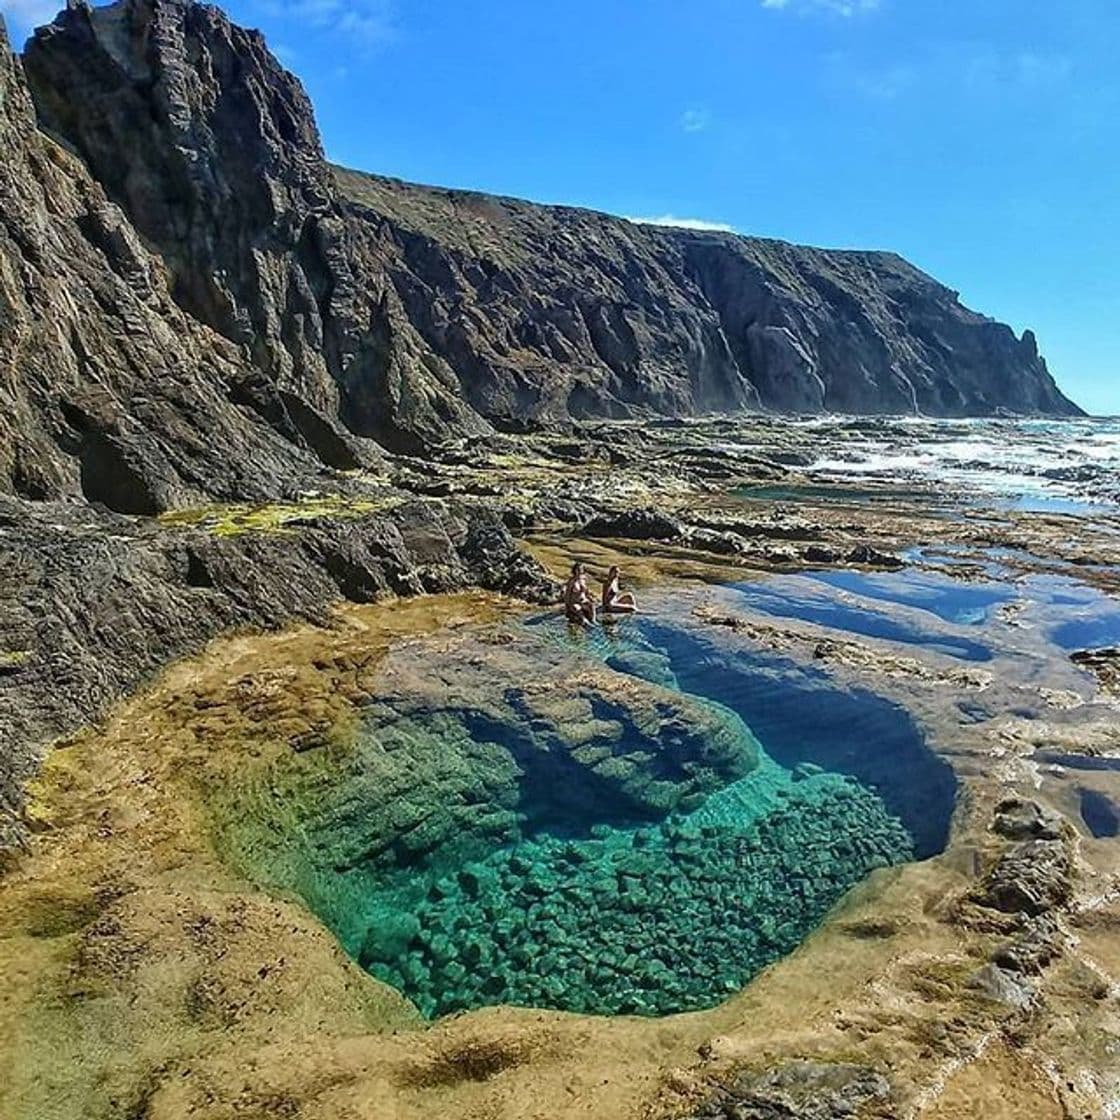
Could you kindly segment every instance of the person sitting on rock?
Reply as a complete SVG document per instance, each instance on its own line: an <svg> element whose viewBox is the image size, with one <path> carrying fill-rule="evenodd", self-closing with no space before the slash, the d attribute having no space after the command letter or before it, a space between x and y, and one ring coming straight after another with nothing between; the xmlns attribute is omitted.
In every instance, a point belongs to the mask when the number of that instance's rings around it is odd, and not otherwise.
<svg viewBox="0 0 1120 1120"><path fill-rule="evenodd" d="M616 614L625 614L636 613L638 609L634 594L620 591L620 568L615 564L609 570L607 579L603 581L602 608L605 613Z"/></svg>
<svg viewBox="0 0 1120 1120"><path fill-rule="evenodd" d="M564 605L569 620L585 624L593 624L596 620L596 608L590 592L586 574L581 563L577 562L572 565L571 574L564 588Z"/></svg>

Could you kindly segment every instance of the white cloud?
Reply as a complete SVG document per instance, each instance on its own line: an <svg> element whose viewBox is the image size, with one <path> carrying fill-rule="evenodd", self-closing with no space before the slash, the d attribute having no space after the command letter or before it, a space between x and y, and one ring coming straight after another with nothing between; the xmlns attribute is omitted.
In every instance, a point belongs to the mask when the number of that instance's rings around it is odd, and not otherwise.
<svg viewBox="0 0 1120 1120"><path fill-rule="evenodd" d="M919 53L907 60L891 62L883 66L867 65L844 51L824 55L825 73L834 84L871 100L892 101L918 91L959 91L971 97L989 100L1011 97L1038 97L1067 82L1074 70L1071 60L1063 55L1038 52L1015 52L944 44Z"/></svg>
<svg viewBox="0 0 1120 1120"><path fill-rule="evenodd" d="M670 214L666 214L654 217L642 217L626 216L625 220L637 224L663 226L703 231L725 232L732 233L737 232L732 225L696 218L680 217Z"/></svg>
<svg viewBox="0 0 1120 1120"><path fill-rule="evenodd" d="M18 40L27 35L36 27L51 22L64 5L62 0L0 0L0 10L8 23L13 40Z"/></svg>
<svg viewBox="0 0 1120 1120"><path fill-rule="evenodd" d="M761 0L762 8L800 13L819 12L830 13L844 17L849 17L874 11L880 7L882 0Z"/></svg>
<svg viewBox="0 0 1120 1120"><path fill-rule="evenodd" d="M345 37L352 42L367 47L393 40L397 35L394 11L390 0L258 0L257 7L272 17Z"/></svg>
<svg viewBox="0 0 1120 1120"><path fill-rule="evenodd" d="M706 109L694 108L689 108L681 114L679 121L682 130L689 133L701 132L707 129L711 122L711 115Z"/></svg>

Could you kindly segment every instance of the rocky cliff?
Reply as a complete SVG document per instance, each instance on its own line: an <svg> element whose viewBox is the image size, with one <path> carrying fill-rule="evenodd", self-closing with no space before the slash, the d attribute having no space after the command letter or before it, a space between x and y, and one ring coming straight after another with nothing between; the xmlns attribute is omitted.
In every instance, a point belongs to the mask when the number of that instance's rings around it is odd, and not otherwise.
<svg viewBox="0 0 1120 1120"><path fill-rule="evenodd" d="M178 0L123 0L102 9L76 2L32 38L21 66L2 43L0 121L6 156L0 175L0 395L0 490L36 498L82 493L121 512L151 513L206 496L257 497L305 483L318 472L376 464L383 450L418 452L448 438L592 417L634 417L752 409L966 415L1010 411L1066 414L1077 410L1055 387L1033 339L962 308L954 294L894 255L813 250L756 239L639 226L607 215L409 185L333 167L326 162L310 104L299 82L275 61L259 34L236 27L217 9Z"/></svg>

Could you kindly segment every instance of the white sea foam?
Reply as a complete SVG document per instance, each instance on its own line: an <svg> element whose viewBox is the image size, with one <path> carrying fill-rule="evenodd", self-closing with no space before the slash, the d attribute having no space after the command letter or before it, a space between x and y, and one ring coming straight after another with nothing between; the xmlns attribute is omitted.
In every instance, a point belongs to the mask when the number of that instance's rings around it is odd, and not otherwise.
<svg viewBox="0 0 1120 1120"><path fill-rule="evenodd" d="M864 480L929 483L1032 508L1075 509L1120 506L1120 419L1092 420L934 420L918 417L861 422L834 417L821 417L797 421L802 427L835 429L837 437L810 468L812 474L849 481Z"/></svg>

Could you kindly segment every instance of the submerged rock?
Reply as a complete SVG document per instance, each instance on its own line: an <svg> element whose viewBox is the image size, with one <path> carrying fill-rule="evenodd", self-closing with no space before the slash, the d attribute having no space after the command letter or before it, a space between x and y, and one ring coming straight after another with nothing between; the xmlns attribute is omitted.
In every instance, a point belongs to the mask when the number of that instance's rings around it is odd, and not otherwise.
<svg viewBox="0 0 1120 1120"><path fill-rule="evenodd" d="M454 895L475 899L496 889L495 874L474 862L541 829L560 829L573 836L588 836L604 822L653 823L702 803L709 795L755 770L759 762L759 745L741 721L725 709L672 689L622 674L528 633L502 632L409 643L389 653L379 667L340 773L319 750L299 754L263 788L252 785L214 796L215 817L222 822L223 845L252 877L298 891L356 953L367 940L362 899L387 888L416 892L422 876L452 875L434 883L430 906ZM529 892L549 893L517 854L505 872L523 877Z"/></svg>
<svg viewBox="0 0 1120 1120"><path fill-rule="evenodd" d="M481 864L437 880L414 910L421 932L418 946L391 959L380 953L363 957L377 976L402 989L429 1016L498 1002L596 1013L656 1015L711 1006L742 986L757 970L793 949L843 892L873 869L913 857L911 838L873 794L835 776L806 774L777 811L754 820L729 816L718 825L673 819L655 830L630 831L599 824L590 840L545 836L497 851ZM380 948L397 921L389 909L367 935Z"/></svg>

